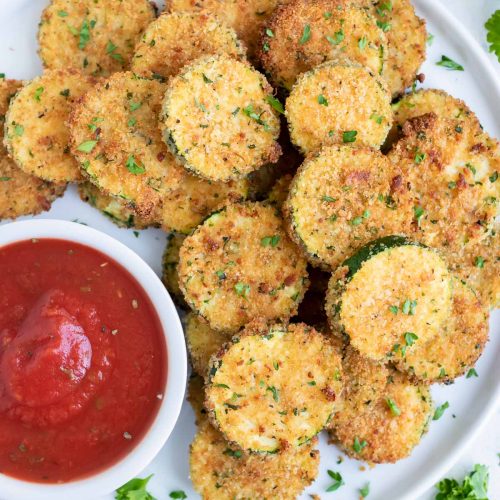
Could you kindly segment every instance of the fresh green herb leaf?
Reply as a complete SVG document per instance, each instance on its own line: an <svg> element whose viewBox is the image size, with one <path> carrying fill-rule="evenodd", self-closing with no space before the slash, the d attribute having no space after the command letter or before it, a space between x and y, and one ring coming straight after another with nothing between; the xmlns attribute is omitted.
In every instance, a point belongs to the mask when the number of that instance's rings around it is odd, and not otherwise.
<svg viewBox="0 0 500 500"><path fill-rule="evenodd" d="M489 51L493 53L497 56L498 61L500 62L500 8L492 14L490 18L486 21L485 26L487 33L486 39L489 44Z"/></svg>
<svg viewBox="0 0 500 500"><path fill-rule="evenodd" d="M42 87L37 88L34 93L34 99L39 102L40 102L42 93L43 93L44 89L43 85Z"/></svg>
<svg viewBox="0 0 500 500"><path fill-rule="evenodd" d="M360 50L364 50L366 47L368 43L366 36L362 36L358 41L358 46Z"/></svg>
<svg viewBox="0 0 500 500"><path fill-rule="evenodd" d="M267 95L266 98L267 102L277 111L281 114L284 114L284 108L282 104L278 99L271 95Z"/></svg>
<svg viewBox="0 0 500 500"><path fill-rule="evenodd" d="M426 154L421 152L417 152L415 155L414 160L415 164L420 164L426 158Z"/></svg>
<svg viewBox="0 0 500 500"><path fill-rule="evenodd" d="M319 96L318 94L317 100L320 105L328 106L328 102L326 98L321 94Z"/></svg>
<svg viewBox="0 0 500 500"><path fill-rule="evenodd" d="M390 398L389 398L385 400L391 412L394 416L398 416L401 414L401 410L398 407L394 400Z"/></svg>
<svg viewBox="0 0 500 500"><path fill-rule="evenodd" d="M433 43L434 39L434 35L430 33L428 33L427 39L426 41L428 46L431 46Z"/></svg>
<svg viewBox="0 0 500 500"><path fill-rule="evenodd" d="M473 368L469 369L466 375L466 377L467 379L473 377L478 377L478 375L477 371Z"/></svg>
<svg viewBox="0 0 500 500"><path fill-rule="evenodd" d="M170 491L169 497L173 499L176 499L183 500L188 498L186 494L183 490L176 490L171 492Z"/></svg>
<svg viewBox="0 0 500 500"><path fill-rule="evenodd" d="M384 118L382 115L379 115L374 112L370 117L370 119L374 120L377 124L381 124Z"/></svg>
<svg viewBox="0 0 500 500"><path fill-rule="evenodd" d="M256 113L253 108L253 107L252 103L242 110L245 115L254 120L261 125L263 125L265 131L269 130L269 126L266 122L261 119L261 117L264 112L260 114Z"/></svg>
<svg viewBox="0 0 500 500"><path fill-rule="evenodd" d="M24 128L22 125L14 123L13 121L14 129L14 134L19 137L23 135L24 133Z"/></svg>
<svg viewBox="0 0 500 500"><path fill-rule="evenodd" d="M464 71L464 67L450 58L445 55L442 55L441 60L437 62L436 61L436 65L444 67L451 70L462 71Z"/></svg>
<svg viewBox="0 0 500 500"><path fill-rule="evenodd" d="M465 476L461 485L457 480L446 478L434 486L440 492L436 495L435 500L488 500L488 487L489 477L488 468L483 465L476 464L471 472Z"/></svg>
<svg viewBox="0 0 500 500"><path fill-rule="evenodd" d="M334 37L328 36L326 36L327 41L334 46L339 44L344 40L345 36L344 32L342 29L337 32L335 32Z"/></svg>
<svg viewBox="0 0 500 500"><path fill-rule="evenodd" d="M132 112L133 112L140 108L142 105L142 103L141 102L137 102L131 101L129 105L131 113Z"/></svg>
<svg viewBox="0 0 500 500"><path fill-rule="evenodd" d="M337 198L332 197L327 195L325 195L322 197L322 201L327 202L333 203L333 202L337 201Z"/></svg>
<svg viewBox="0 0 500 500"><path fill-rule="evenodd" d="M418 223L419 224L420 224L420 220L422 216L423 216L425 212L423 208L420 206L414 206L414 216Z"/></svg>
<svg viewBox="0 0 500 500"><path fill-rule="evenodd" d="M333 481L331 485L326 489L326 492L332 492L337 490L342 486L345 484L341 475L339 472L335 472L331 470L327 470L327 472L330 477Z"/></svg>
<svg viewBox="0 0 500 500"><path fill-rule="evenodd" d="M278 235L274 235L272 236L268 236L261 239L261 245L265 247L269 246L273 247L273 248L277 246L280 240L280 236Z"/></svg>
<svg viewBox="0 0 500 500"><path fill-rule="evenodd" d="M96 140L87 140L89 141L85 141L78 146L77 150L85 153L89 153L92 152L98 141Z"/></svg>
<svg viewBox="0 0 500 500"><path fill-rule="evenodd" d="M90 27L89 23L87 19L85 19L82 23L80 30L78 33L79 37L79 42L78 46L80 50L83 50L86 46L90 40Z"/></svg>
<svg viewBox="0 0 500 500"><path fill-rule="evenodd" d="M490 176L489 177L489 181L492 183L496 182L498 178L498 171L496 171Z"/></svg>
<svg viewBox="0 0 500 500"><path fill-rule="evenodd" d="M229 448L227 448L223 453L226 455L239 459L240 458L243 456L243 452L240 450L233 450Z"/></svg>
<svg viewBox="0 0 500 500"><path fill-rule="evenodd" d="M405 332L404 337L406 345L407 346L412 346L419 337L414 333L412 332Z"/></svg>
<svg viewBox="0 0 500 500"><path fill-rule="evenodd" d="M356 453L360 453L368 444L366 440L364 440L364 439L360 441L358 437L355 437L353 444L353 449Z"/></svg>
<svg viewBox="0 0 500 500"><path fill-rule="evenodd" d="M394 305L391 305L389 308L390 312L396 315L397 314L399 310L398 306Z"/></svg>
<svg viewBox="0 0 500 500"><path fill-rule="evenodd" d="M129 119L127 123L128 126L131 127L135 126L137 122L136 118L133 117L129 118Z"/></svg>
<svg viewBox="0 0 500 500"><path fill-rule="evenodd" d="M474 260L474 263L475 267L480 268L480 269L484 268L484 262L485 262L483 257L481 256L476 256Z"/></svg>
<svg viewBox="0 0 500 500"><path fill-rule="evenodd" d="M128 157L128 158L125 165L128 171L133 174L136 175L142 174L145 172L145 168L142 166L138 164L133 155L132 155Z"/></svg>
<svg viewBox="0 0 500 500"><path fill-rule="evenodd" d="M370 491L370 482L366 483L364 487L362 487L359 491L360 495L362 498L366 498L369 495Z"/></svg>
<svg viewBox="0 0 500 500"><path fill-rule="evenodd" d="M342 135L343 143L351 143L356 141L357 132L356 130L353 130L349 131L344 131Z"/></svg>
<svg viewBox="0 0 500 500"><path fill-rule="evenodd" d="M70 93L70 89L65 89L60 92L60 95L66 98L69 97Z"/></svg>
<svg viewBox="0 0 500 500"><path fill-rule="evenodd" d="M5 176L1 176L3 177L0 177L0 181L3 182L8 181L12 179L12 177Z"/></svg>
<svg viewBox="0 0 500 500"><path fill-rule="evenodd" d="M306 24L304 27L302 35L299 41L299 44L302 45L306 43L310 40L311 34L311 29L309 24Z"/></svg>
<svg viewBox="0 0 500 500"><path fill-rule="evenodd" d="M59 10L57 13L59 17L67 17L68 15L68 13L67 12L63 10Z"/></svg>
<svg viewBox="0 0 500 500"><path fill-rule="evenodd" d="M203 73L202 74L202 75L204 83L210 84L208 83L214 83L212 82L214 81L209 78Z"/></svg>
<svg viewBox="0 0 500 500"><path fill-rule="evenodd" d="M332 16L332 12L326 11L328 12L324 12L323 15L324 19L330 19Z"/></svg>
<svg viewBox="0 0 500 500"><path fill-rule="evenodd" d="M386 22L378 20L376 23L379 28L384 32L387 32L391 30L391 24L388 22Z"/></svg>
<svg viewBox="0 0 500 500"><path fill-rule="evenodd" d="M274 33L270 28L266 28L265 33L268 36L272 38L274 37Z"/></svg>
<svg viewBox="0 0 500 500"><path fill-rule="evenodd" d="M266 392L268 392L268 391L272 393L273 400L276 402L279 402L279 392L277 388L273 386L269 386L266 388Z"/></svg>
<svg viewBox="0 0 500 500"><path fill-rule="evenodd" d="M439 420L442 416L444 414L445 410L449 408L449 404L450 403L446 402L440 406L436 408L433 418L433 420Z"/></svg>
<svg viewBox="0 0 500 500"><path fill-rule="evenodd" d="M234 287L235 290L237 294L238 295L245 298L249 296L250 290L250 285L239 282Z"/></svg>
<svg viewBox="0 0 500 500"><path fill-rule="evenodd" d="M115 500L156 500L146 489L148 483L153 475L151 475L143 479L139 478L135 478L131 480L116 490L115 495Z"/></svg>

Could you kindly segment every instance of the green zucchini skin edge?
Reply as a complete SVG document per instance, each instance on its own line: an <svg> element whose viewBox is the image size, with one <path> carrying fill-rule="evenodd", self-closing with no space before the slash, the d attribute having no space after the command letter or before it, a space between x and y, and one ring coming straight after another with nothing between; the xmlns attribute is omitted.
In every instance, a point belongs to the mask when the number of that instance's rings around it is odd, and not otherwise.
<svg viewBox="0 0 500 500"><path fill-rule="evenodd" d="M349 270L345 278L346 282L349 282L352 278L360 269L365 262L374 256L388 249L403 246L417 246L427 248L426 246L418 242L411 240L405 236L391 235L373 241L364 246L353 255L344 261L343 266L348 267Z"/></svg>

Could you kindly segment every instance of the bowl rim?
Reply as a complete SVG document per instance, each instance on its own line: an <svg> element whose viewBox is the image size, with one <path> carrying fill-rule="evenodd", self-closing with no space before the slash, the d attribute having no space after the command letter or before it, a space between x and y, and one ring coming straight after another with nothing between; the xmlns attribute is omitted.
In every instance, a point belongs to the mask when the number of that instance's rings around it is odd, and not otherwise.
<svg viewBox="0 0 500 500"><path fill-rule="evenodd" d="M0 474L0 491L10 499L25 498L49 498L53 500L61 500L78 495L89 497L108 494L139 474L157 455L169 437L179 417L185 394L187 374L187 359L185 341L180 317L168 292L156 274L142 258L125 245L107 234L80 223L54 219L44 219L13 222L0 227L0 247L22 241L39 238L58 239L75 242L89 247L101 252L125 268L139 284L149 298L158 316L164 335L166 349L167 367L165 390L156 417L143 437L129 453L108 468L87 477L68 482L47 484L26 481Z"/></svg>

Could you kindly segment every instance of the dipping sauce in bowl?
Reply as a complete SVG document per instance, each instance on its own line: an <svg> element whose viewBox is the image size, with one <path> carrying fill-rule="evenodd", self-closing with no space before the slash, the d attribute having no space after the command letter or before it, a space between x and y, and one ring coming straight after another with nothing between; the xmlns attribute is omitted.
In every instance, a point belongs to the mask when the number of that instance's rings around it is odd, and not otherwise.
<svg viewBox="0 0 500 500"><path fill-rule="evenodd" d="M158 316L148 296L132 275L122 266L102 253L82 244L58 239L41 238L13 243L0 248L0 472L22 480L47 483L67 482L93 475L113 465L130 452L147 432L157 414L165 390L167 366L165 339Z"/></svg>

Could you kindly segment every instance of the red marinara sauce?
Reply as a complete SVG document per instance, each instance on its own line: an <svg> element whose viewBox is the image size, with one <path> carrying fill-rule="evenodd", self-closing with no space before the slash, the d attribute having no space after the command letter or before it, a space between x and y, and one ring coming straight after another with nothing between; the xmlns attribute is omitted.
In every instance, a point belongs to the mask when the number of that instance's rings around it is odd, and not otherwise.
<svg viewBox="0 0 500 500"><path fill-rule="evenodd" d="M96 473L114 464L138 444L156 416L165 386L167 362L164 337L158 317L149 299L142 288L127 270L105 255L89 247L64 240L42 239L19 242L0 248L0 472L24 480L50 483L71 481Z"/></svg>

